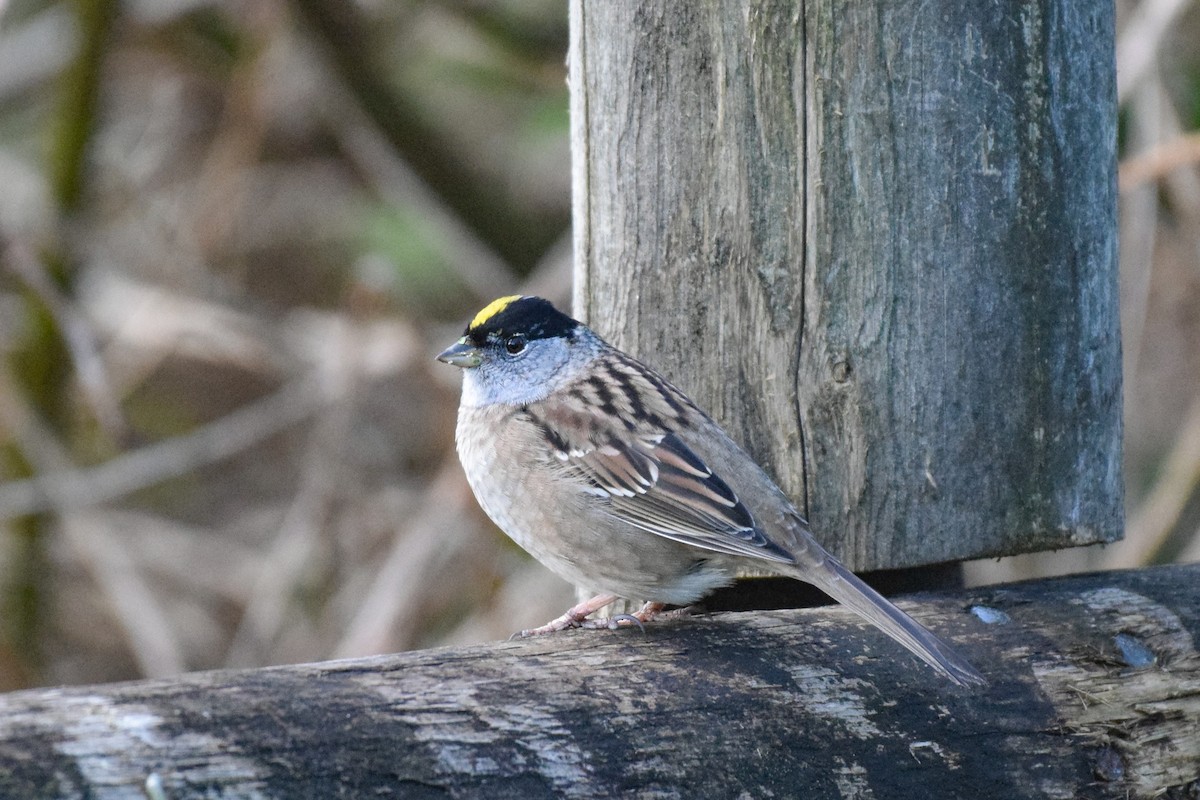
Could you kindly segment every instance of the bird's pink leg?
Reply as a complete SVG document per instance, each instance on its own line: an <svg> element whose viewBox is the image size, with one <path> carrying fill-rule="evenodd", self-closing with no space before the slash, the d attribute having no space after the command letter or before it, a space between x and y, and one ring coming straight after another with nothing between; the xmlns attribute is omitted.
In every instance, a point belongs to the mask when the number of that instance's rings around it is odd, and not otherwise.
<svg viewBox="0 0 1200 800"><path fill-rule="evenodd" d="M602 594L580 603L570 609L559 617L537 628L521 631L512 638L525 638L552 633L572 628L583 627L587 617L614 602L618 598L611 594Z"/></svg>
<svg viewBox="0 0 1200 800"><path fill-rule="evenodd" d="M649 622L660 614L665 607L666 604L659 602L647 601L633 616L643 623Z"/></svg>
<svg viewBox="0 0 1200 800"><path fill-rule="evenodd" d="M647 601L640 609L632 614L623 614L615 615L608 619L593 620L589 619L581 622L580 627L595 629L607 628L605 629L616 630L620 627L636 626L644 631L644 624L662 616L672 617L686 614L688 609L681 609L664 614L665 604L660 602Z"/></svg>

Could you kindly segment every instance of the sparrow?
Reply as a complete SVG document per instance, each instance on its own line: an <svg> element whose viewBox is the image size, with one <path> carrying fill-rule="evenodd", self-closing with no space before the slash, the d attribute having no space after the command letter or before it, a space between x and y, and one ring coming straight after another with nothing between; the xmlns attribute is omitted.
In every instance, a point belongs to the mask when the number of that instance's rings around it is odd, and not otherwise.
<svg viewBox="0 0 1200 800"><path fill-rule="evenodd" d="M469 322L462 337L436 357L463 370L463 386L456 428L456 449L470 485L482 509L509 537L557 575L594 595L549 623L519 635L538 635L576 627L594 628L648 622L670 605L686 607L734 581L740 570L753 569L808 582L866 619L954 683L967 686L985 683L981 675L955 650L863 582L818 544L802 515L764 470L685 394L640 360L608 344L596 333L540 297L513 295L492 301ZM599 621L591 616L620 598L647 601L637 613Z"/></svg>

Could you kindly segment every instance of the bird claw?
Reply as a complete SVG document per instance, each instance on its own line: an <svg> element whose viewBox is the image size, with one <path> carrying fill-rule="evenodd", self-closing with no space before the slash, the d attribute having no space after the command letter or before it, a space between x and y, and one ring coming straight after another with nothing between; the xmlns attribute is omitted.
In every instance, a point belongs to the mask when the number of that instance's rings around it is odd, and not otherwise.
<svg viewBox="0 0 1200 800"><path fill-rule="evenodd" d="M572 628L582 627L590 615L610 604L617 599L614 595L599 595L576 605L557 618L537 628L522 630L512 635L509 640L519 638L523 639L557 632Z"/></svg>
<svg viewBox="0 0 1200 800"><path fill-rule="evenodd" d="M578 619L565 615L537 628L527 629L516 632L509 637L509 641L520 639L525 639L557 632L573 628L585 627L586 619Z"/></svg>
<svg viewBox="0 0 1200 800"><path fill-rule="evenodd" d="M688 608L669 612L663 612L664 604L656 602L647 602L634 614L618 614L606 619L589 619L590 615L617 599L610 595L601 595L572 608L559 617L537 628L522 630L509 637L509 641L554 633L572 628L617 630L623 627L636 627L645 634L645 624L658 617L668 617L672 618L688 613Z"/></svg>
<svg viewBox="0 0 1200 800"><path fill-rule="evenodd" d="M622 627L631 627L636 626L644 635L645 631L645 627L642 620L635 615L631 614L618 614L606 619L593 620L589 619L581 622L580 627L588 629L600 629L617 630Z"/></svg>
<svg viewBox="0 0 1200 800"><path fill-rule="evenodd" d="M600 619L593 619L587 618L579 619L565 615L537 628L523 630L510 635L509 641L530 638L575 628L590 630L606 629L615 631L622 627L636 626L645 634L644 622L636 616L631 614L619 614L608 618Z"/></svg>

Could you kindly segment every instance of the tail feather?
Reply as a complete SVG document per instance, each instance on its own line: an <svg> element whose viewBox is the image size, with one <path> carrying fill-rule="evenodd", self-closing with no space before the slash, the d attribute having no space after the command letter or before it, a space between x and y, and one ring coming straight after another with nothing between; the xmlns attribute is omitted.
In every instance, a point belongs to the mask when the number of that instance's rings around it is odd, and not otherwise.
<svg viewBox="0 0 1200 800"><path fill-rule="evenodd" d="M797 577L814 585L876 626L951 681L963 686L983 685L987 682L969 663L950 646L874 590L830 555L823 553L820 563L805 567L797 566Z"/></svg>

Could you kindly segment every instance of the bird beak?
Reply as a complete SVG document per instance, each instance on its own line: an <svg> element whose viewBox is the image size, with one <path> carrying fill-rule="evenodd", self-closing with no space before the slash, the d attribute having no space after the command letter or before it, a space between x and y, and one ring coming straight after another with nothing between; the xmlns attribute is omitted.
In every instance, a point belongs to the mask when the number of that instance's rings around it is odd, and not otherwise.
<svg viewBox="0 0 1200 800"><path fill-rule="evenodd" d="M478 367L482 361L482 353L464 337L440 353L436 358L443 363L462 368L471 368Z"/></svg>

